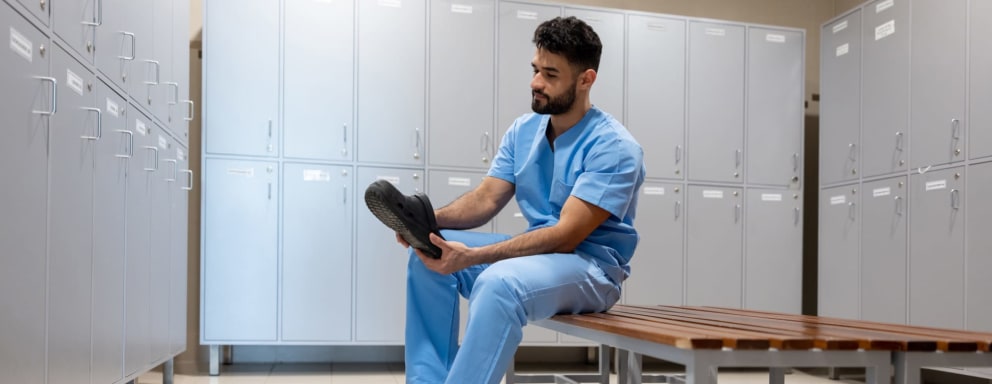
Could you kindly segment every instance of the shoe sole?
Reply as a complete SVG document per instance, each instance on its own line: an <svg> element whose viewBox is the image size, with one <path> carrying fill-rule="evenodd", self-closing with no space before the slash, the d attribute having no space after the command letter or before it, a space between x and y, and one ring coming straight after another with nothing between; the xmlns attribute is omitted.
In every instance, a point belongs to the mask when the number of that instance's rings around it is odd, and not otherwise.
<svg viewBox="0 0 992 384"><path fill-rule="evenodd" d="M413 218L413 214L404 204L406 197L387 181L378 180L368 187L365 192L365 200L369 209L375 217L388 227L396 232L408 243L413 247L420 250L428 256L437 259L441 257L441 249L430 242L429 234L433 231L429 228L422 228ZM428 223L432 228L436 226L436 219L431 205L427 197L419 194L414 196L422 204L427 216Z"/></svg>

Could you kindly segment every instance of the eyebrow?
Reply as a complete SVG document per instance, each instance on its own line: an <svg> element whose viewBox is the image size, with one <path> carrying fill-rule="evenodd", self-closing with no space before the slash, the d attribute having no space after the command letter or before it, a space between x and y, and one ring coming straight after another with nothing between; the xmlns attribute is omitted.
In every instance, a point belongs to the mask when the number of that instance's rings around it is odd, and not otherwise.
<svg viewBox="0 0 992 384"><path fill-rule="evenodd" d="M541 69L550 72L556 73L560 73L560 72L557 68L553 67L543 67L539 69ZM539 68L533 63L531 64L533 69L537 70Z"/></svg>

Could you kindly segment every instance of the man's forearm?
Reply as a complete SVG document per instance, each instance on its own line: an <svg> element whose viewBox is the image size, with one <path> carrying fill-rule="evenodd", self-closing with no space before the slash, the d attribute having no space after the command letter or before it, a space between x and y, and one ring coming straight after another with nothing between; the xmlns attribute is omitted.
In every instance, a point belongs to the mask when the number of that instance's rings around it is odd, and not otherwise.
<svg viewBox="0 0 992 384"><path fill-rule="evenodd" d="M460 197L450 204L436 211L436 215L438 226L442 228L453 229L469 229L478 227L487 223L498 211L493 202L480 197L478 191L473 190Z"/></svg>
<svg viewBox="0 0 992 384"><path fill-rule="evenodd" d="M518 235L504 241L475 249L477 253L477 263L492 263L502 260L516 257L552 253L569 253L574 251L574 247L559 227L553 226L538 229Z"/></svg>

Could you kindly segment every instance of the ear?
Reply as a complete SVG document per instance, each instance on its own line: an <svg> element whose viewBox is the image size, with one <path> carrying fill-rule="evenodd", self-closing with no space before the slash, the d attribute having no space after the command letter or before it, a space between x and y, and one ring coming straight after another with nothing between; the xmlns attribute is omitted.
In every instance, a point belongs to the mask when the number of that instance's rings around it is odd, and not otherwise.
<svg viewBox="0 0 992 384"><path fill-rule="evenodd" d="M592 69L586 69L578 78L578 87L582 89L587 90L591 88L597 77L597 72Z"/></svg>

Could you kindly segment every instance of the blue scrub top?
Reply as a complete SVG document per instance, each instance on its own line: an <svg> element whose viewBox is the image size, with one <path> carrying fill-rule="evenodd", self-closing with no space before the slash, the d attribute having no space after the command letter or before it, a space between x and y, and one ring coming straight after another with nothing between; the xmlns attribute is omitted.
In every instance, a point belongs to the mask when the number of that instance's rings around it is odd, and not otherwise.
<svg viewBox="0 0 992 384"><path fill-rule="evenodd" d="M608 211L611 216L577 247L575 252L595 259L602 269L618 284L629 275L629 263L638 242L639 236L633 226L639 190L645 176L642 148L625 128L612 116L593 106L577 124L554 140L554 151L546 139L546 132L550 119L550 115L528 114L516 119L504 136L488 174L514 184L517 203L529 224L528 231L555 225L560 218L561 209L569 196L574 196Z"/></svg>

